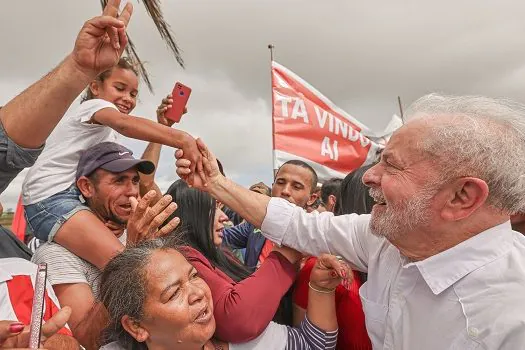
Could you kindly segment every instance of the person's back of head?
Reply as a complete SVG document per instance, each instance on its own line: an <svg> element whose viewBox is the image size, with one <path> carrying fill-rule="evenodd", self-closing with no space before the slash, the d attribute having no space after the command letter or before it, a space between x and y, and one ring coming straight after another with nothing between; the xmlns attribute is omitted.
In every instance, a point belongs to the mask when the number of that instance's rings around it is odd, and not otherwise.
<svg viewBox="0 0 525 350"><path fill-rule="evenodd" d="M321 190L321 200L323 204L328 211L334 212L335 205L339 196L342 179L336 178L332 178L323 183Z"/></svg>
<svg viewBox="0 0 525 350"><path fill-rule="evenodd" d="M267 196L271 196L271 189L265 183L261 182L254 184L249 188L250 190L258 193L263 194Z"/></svg>
<svg viewBox="0 0 525 350"><path fill-rule="evenodd" d="M336 203L334 210L335 215L341 215L354 213L359 214L369 214L372 210L375 201L369 196L369 188L365 186L362 180L364 173L374 165L368 165L356 169L347 175L342 181L340 185L340 190L339 197Z"/></svg>
<svg viewBox="0 0 525 350"><path fill-rule="evenodd" d="M226 248L216 246L213 240L213 235L215 215L217 210L217 201L207 193L190 187L182 180L178 180L172 184L166 193L172 196L172 200L178 205L177 209L165 222L169 222L172 218L177 217L181 220L179 228L172 234L179 238L186 244L197 250L202 254L215 266L231 277L234 281L239 281L249 276L252 273L239 262L235 261L233 257Z"/></svg>

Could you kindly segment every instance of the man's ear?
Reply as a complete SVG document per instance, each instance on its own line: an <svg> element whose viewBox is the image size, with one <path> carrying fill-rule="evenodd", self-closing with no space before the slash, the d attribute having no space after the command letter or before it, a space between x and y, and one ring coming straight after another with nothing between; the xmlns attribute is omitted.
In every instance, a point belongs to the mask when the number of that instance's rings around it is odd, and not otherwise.
<svg viewBox="0 0 525 350"><path fill-rule="evenodd" d="M318 194L316 193L312 193L310 196L309 200L307 202L307 206L309 206L313 205L316 200L317 200L318 196Z"/></svg>
<svg viewBox="0 0 525 350"><path fill-rule="evenodd" d="M486 203L489 193L489 189L487 183L481 179L470 177L465 177L457 180L444 190L445 203L441 211L441 216L444 220L451 221L457 221L468 217L474 213L475 211Z"/></svg>
<svg viewBox="0 0 525 350"><path fill-rule="evenodd" d="M334 210L337 199L335 195L330 195L329 194L328 201L327 205L330 211L332 211Z"/></svg>
<svg viewBox="0 0 525 350"><path fill-rule="evenodd" d="M95 192L95 187L93 183L87 178L88 177L82 176L77 180L76 184L78 188L82 194L83 197L87 199L92 198Z"/></svg>
<svg viewBox="0 0 525 350"><path fill-rule="evenodd" d="M124 315L121 320L121 324L125 330L127 332L135 339L139 342L145 342L149 337L149 333L146 329L141 326L140 322L137 321L127 315Z"/></svg>

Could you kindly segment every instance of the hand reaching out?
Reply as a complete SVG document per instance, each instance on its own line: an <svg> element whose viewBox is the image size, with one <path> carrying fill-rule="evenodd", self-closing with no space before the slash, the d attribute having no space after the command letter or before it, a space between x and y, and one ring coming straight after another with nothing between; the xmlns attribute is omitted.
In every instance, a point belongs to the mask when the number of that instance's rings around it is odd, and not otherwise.
<svg viewBox="0 0 525 350"><path fill-rule="evenodd" d="M79 69L88 75L94 77L112 67L117 63L123 52L128 42L126 32L126 28L130 20L133 10L133 6L128 2L119 16L118 11L121 0L108 0L107 4L101 16L96 17L86 22L78 34L71 57Z"/></svg>
<svg viewBox="0 0 525 350"><path fill-rule="evenodd" d="M165 113L166 113L168 109L172 108L173 103L173 99L171 94L169 95L168 95L164 98L159 106L156 111L158 123L170 127L175 123L174 121L165 117ZM187 108L184 108L183 114L187 114Z"/></svg>
<svg viewBox="0 0 525 350"><path fill-rule="evenodd" d="M177 174L190 185L198 189L206 191L208 186L218 181L222 175L220 172L215 156L209 151L207 147L201 139L196 139L196 145L201 158L200 167L198 163L197 165L196 171L191 169L191 161L184 150L178 150L175 154L176 158Z"/></svg>
<svg viewBox="0 0 525 350"><path fill-rule="evenodd" d="M160 227L177 208L176 204L172 202L172 196L166 195L159 200L156 204L150 207L150 205L156 196L156 191L149 191L145 196L138 201L134 197L130 197L132 209L131 215L127 225L127 244L131 245L136 244L145 239L151 239L163 236L172 232L178 225L180 221L176 216L171 221L161 228Z"/></svg>
<svg viewBox="0 0 525 350"><path fill-rule="evenodd" d="M123 233L126 228L126 226L125 225L121 225L112 221L109 220L104 223L107 228L112 231L112 232L116 237L120 237Z"/></svg>
<svg viewBox="0 0 525 350"><path fill-rule="evenodd" d="M353 281L353 276L347 264L337 258L336 256L328 254L322 254L317 259L310 276L310 283L316 288L322 290L334 290L343 280L343 284L348 290L349 282Z"/></svg>

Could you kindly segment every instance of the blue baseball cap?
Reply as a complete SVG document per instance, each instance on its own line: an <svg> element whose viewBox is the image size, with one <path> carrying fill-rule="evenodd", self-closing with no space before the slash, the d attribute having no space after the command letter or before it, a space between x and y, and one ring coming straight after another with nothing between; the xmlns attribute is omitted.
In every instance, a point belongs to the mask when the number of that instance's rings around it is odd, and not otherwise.
<svg viewBox="0 0 525 350"><path fill-rule="evenodd" d="M89 176L95 171L100 168L113 173L119 173L135 167L140 172L146 174L152 174L155 170L155 166L151 161L138 159L134 158L131 150L123 146L113 142L103 142L89 148L83 152L79 161L76 174L76 180L83 176Z"/></svg>

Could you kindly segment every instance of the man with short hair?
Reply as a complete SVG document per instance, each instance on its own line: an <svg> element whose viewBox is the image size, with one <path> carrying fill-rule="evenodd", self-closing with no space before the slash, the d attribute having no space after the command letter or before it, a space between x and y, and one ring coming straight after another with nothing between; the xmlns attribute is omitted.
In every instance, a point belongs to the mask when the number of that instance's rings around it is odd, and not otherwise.
<svg viewBox="0 0 525 350"><path fill-rule="evenodd" d="M316 195L312 192L316 187L317 181L317 175L314 169L306 163L300 160L290 160L282 165L278 170L275 176L275 180L271 190L271 196L281 198L302 208L304 208L316 200ZM246 249L244 259L245 265L252 268L256 268L264 261L271 251L273 247L273 243L265 238L257 228L248 222L244 222L236 226L223 230L223 239L228 245L234 249Z"/></svg>
<svg viewBox="0 0 525 350"><path fill-rule="evenodd" d="M194 186L205 190L263 230L265 236L276 242L313 255L325 252L340 255L359 271L368 272L368 281L360 290L369 336L375 349L501 349L508 350L521 349L525 343L525 237L511 229L510 215L525 211L525 106L507 101L474 96L444 96L432 94L421 98L406 113L408 122L394 133L381 156L381 161L366 172L363 179L376 203L370 215L355 215L309 214L278 197L270 199L251 192L218 175L212 155L199 139L205 170L192 178ZM187 179L193 175L183 154L177 151L178 174Z"/></svg>
<svg viewBox="0 0 525 350"><path fill-rule="evenodd" d="M159 212L171 203L171 198L162 198L152 209L152 215L146 216L144 211L134 210L132 204L139 196L139 173L149 174L154 172L155 167L152 162L133 158L131 150L114 142L103 142L88 149L81 155L76 174L76 188L72 189L85 201L84 210L90 210L111 229L123 244L135 243L142 235L146 236L166 220L169 215L175 210ZM55 242L45 242L37 249L32 260L36 263L46 263L48 267L48 278L61 304L73 308L69 323L74 334L83 345L90 344L93 334L86 334L85 325L79 327L97 300L100 270ZM155 234L162 235L172 231L176 226L176 219ZM149 220L145 224L136 226L138 220ZM155 197L152 193L148 193L149 197ZM142 228L147 228L144 233Z"/></svg>
<svg viewBox="0 0 525 350"><path fill-rule="evenodd" d="M321 190L321 199L323 207L328 211L334 213L335 205L339 197L341 184L343 179L337 178L332 178L323 183Z"/></svg>

